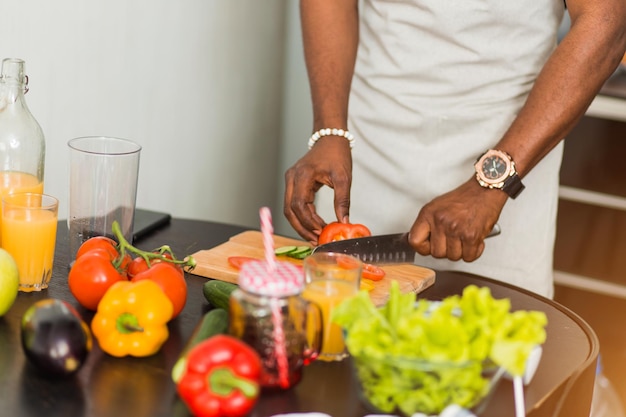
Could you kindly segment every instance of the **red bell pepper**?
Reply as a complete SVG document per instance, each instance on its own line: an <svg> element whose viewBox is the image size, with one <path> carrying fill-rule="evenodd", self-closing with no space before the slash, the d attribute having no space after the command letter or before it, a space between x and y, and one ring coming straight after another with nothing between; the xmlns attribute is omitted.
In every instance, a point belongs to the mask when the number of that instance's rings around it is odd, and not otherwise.
<svg viewBox="0 0 626 417"><path fill-rule="evenodd" d="M261 361L257 353L251 347L235 337L227 335L215 335L201 342L189 351L187 363L187 367L181 379L177 385L178 394L193 414L198 417L242 417L248 415L252 410L259 396L259 383L261 375Z"/></svg>

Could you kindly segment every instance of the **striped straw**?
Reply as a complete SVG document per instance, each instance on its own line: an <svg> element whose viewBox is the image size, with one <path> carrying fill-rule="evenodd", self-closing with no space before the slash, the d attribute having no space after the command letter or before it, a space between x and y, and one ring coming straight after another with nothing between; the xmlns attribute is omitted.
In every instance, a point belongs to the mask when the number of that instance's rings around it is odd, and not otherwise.
<svg viewBox="0 0 626 417"><path fill-rule="evenodd" d="M273 232L272 220L271 213L268 207L261 207L260 212L260 221L264 247L265 253L265 258L269 274L274 274L276 267L276 259L274 251Z"/></svg>
<svg viewBox="0 0 626 417"><path fill-rule="evenodd" d="M285 344L285 338L282 319L282 315L280 309L280 302L275 298L271 304L273 326L274 330L273 334L280 386L285 389L289 387L289 375L287 355ZM264 206L260 210L260 220L267 267L267 274L270 280L274 280L276 271L276 261L273 243L273 229L270 209Z"/></svg>
<svg viewBox="0 0 626 417"><path fill-rule="evenodd" d="M282 321L282 315L280 311L280 301L277 299L272 299L271 302L272 317L274 326L274 336L276 359L278 370L279 383L282 388L286 389L290 387L288 363L285 336Z"/></svg>

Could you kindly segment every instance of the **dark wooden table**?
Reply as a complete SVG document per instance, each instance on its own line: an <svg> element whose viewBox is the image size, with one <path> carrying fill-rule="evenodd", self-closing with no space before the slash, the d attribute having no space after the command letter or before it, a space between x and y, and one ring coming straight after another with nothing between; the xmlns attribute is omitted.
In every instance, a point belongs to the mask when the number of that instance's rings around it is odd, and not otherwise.
<svg viewBox="0 0 626 417"><path fill-rule="evenodd" d="M169 324L170 338L156 355L144 358L114 358L102 352L96 344L84 366L72 377L65 379L45 379L27 363L20 342L20 319L32 302L46 298L56 298L68 301L76 306L88 323L94 315L78 306L67 287L68 239L66 222L60 221L53 277L49 288L39 293L20 293L13 307L0 321L0 415L13 417L28 416L62 416L66 417L97 416L125 417L188 416L186 409L177 397L170 376L171 367L200 318L210 307L203 297L201 288L206 279L188 274L189 297L184 311ZM525 391L527 416L588 417L595 372L595 364L599 349L597 338L591 328L575 314L556 303L520 289L483 278L437 270L436 284L419 296L438 300L450 294L459 294L466 285L473 284L490 287L495 297L510 297L514 309L534 309L546 312L549 322L542 360L534 379ZM338 363L315 362L306 368L301 383L288 392L262 396L251 417L265 417L288 412L323 412L335 417L361 417L369 413L359 401L356 383L351 371L351 363L348 359ZM172 219L171 223L135 244L147 251L168 243L179 257L216 246L244 229L238 226L191 220ZM482 416L497 417L514 416L512 383L503 380Z"/></svg>

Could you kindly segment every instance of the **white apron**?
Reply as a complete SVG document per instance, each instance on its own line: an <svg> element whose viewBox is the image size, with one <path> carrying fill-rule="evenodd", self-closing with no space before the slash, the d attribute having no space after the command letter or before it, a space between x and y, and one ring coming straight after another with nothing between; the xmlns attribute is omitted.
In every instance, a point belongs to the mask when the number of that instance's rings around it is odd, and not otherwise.
<svg viewBox="0 0 626 417"><path fill-rule="evenodd" d="M421 207L435 197L455 188L474 174L473 163L480 154L497 143L522 105L540 69L556 45L557 33L564 11L563 0L363 0L361 6L360 42L349 107L349 128L356 138L353 154L354 162L350 217L352 222L365 224L376 234L408 231L415 220ZM526 188L517 199L507 202L500 217L501 235L487 240L484 254L475 263L455 262L425 257L418 259L418 264L442 270L461 270L504 281L548 297L553 295L552 264L562 143L523 179ZM332 193L324 192L319 195L318 209L327 221L334 220Z"/></svg>

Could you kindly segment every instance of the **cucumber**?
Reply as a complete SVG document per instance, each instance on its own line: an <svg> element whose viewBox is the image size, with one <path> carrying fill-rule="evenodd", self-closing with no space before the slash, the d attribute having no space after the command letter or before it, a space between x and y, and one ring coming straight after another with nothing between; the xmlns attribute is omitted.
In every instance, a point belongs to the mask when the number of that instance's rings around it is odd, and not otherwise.
<svg viewBox="0 0 626 417"><path fill-rule="evenodd" d="M221 308L216 308L207 312L202 318L195 328L190 338L187 342L183 350L174 365L171 372L171 377L174 383L178 383L182 377L187 365L187 356L190 350L196 345L214 335L227 333L228 327L228 312Z"/></svg>
<svg viewBox="0 0 626 417"><path fill-rule="evenodd" d="M285 255L289 256L290 254L291 253L297 250L297 246L281 246L283 247L276 248L275 251L275 255L277 256L281 256Z"/></svg>
<svg viewBox="0 0 626 417"><path fill-rule="evenodd" d="M230 294L239 287L235 284L218 280L209 280L203 284L203 293L206 300L215 308L221 308L228 311L229 307L229 302Z"/></svg>
<svg viewBox="0 0 626 417"><path fill-rule="evenodd" d="M312 248L309 246L283 246L275 249L275 255L280 256L285 256L290 257L296 259L303 259L312 253Z"/></svg>
<svg viewBox="0 0 626 417"><path fill-rule="evenodd" d="M309 246L298 246L295 251L290 252L287 256L297 259L303 259L308 256L312 253L312 248Z"/></svg>

